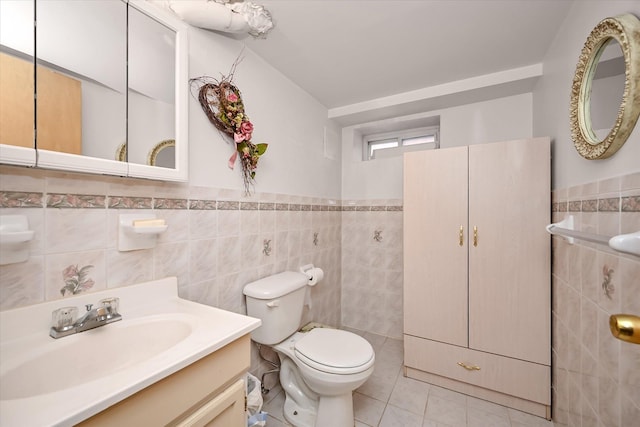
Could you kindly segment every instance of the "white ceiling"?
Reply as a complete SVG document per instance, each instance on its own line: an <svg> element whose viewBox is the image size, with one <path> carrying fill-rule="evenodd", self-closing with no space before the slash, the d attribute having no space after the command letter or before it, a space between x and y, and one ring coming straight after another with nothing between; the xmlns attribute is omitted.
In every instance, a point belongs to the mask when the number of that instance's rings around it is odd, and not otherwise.
<svg viewBox="0 0 640 427"><path fill-rule="evenodd" d="M255 0L267 8L273 16L275 27L265 39L244 38L247 47L260 56L328 108L331 118L345 117L354 112L370 109L363 104L385 97L418 91L426 93L417 97L431 97L442 92L424 88L445 88L453 82L465 81L474 77L491 75L493 87L503 78L505 84L541 74L540 64L572 4L571 0L329 0ZM510 77L508 70L515 70L520 77ZM364 107L350 109L355 103ZM499 85L507 95L509 90ZM479 88L471 85L466 90Z"/></svg>

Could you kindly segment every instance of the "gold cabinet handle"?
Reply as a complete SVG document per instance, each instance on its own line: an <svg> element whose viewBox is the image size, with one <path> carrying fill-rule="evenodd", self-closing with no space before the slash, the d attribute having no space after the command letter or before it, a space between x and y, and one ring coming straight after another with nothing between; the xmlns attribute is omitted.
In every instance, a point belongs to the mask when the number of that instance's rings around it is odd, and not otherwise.
<svg viewBox="0 0 640 427"><path fill-rule="evenodd" d="M478 231L477 226L474 226L473 231L473 243L474 247L477 247L478 243Z"/></svg>
<svg viewBox="0 0 640 427"><path fill-rule="evenodd" d="M464 232L463 227L461 224L459 231L459 246L463 246L464 242Z"/></svg>
<svg viewBox="0 0 640 427"><path fill-rule="evenodd" d="M457 364L467 370L472 371L478 370L478 372L481 368L479 366L475 365L469 365L463 362L458 362Z"/></svg>
<svg viewBox="0 0 640 427"><path fill-rule="evenodd" d="M610 316L609 322L612 335L621 340L636 344L640 344L640 317L626 314L618 314Z"/></svg>

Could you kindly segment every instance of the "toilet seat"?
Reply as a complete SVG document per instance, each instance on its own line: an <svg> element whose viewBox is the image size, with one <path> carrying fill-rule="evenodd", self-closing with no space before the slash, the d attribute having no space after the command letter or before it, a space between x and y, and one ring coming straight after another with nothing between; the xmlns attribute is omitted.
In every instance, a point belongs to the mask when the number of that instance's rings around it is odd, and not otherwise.
<svg viewBox="0 0 640 427"><path fill-rule="evenodd" d="M316 328L306 333L304 337L296 341L294 345L294 353L297 359L309 366L322 372L345 375L363 372L374 364L374 351L367 340L351 332L336 329L324 328Z"/></svg>

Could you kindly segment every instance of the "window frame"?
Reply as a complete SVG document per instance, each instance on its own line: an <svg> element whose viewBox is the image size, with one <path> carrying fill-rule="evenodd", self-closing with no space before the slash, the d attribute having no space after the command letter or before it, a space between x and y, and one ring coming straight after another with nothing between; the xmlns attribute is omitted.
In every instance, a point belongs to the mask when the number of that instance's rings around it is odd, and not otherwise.
<svg viewBox="0 0 640 427"><path fill-rule="evenodd" d="M363 161L374 160L378 158L385 158L399 156L408 151L416 151L430 149L438 149L440 145L439 136L439 125L432 126L381 133L371 134L363 136ZM405 145L403 141L415 138L433 136L434 142L428 142L415 144ZM372 145L382 145L396 140L398 146L392 147L375 149L372 151ZM381 155L376 157L376 151Z"/></svg>

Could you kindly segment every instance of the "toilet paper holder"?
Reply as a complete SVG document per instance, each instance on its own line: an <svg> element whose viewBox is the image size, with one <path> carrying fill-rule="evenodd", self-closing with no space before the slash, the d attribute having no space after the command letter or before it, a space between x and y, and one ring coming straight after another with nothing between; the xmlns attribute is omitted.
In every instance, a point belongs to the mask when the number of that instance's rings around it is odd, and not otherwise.
<svg viewBox="0 0 640 427"><path fill-rule="evenodd" d="M324 273L322 269L316 267L312 264L308 264L300 267L300 271L306 276L308 277L308 286L314 286L323 279Z"/></svg>

